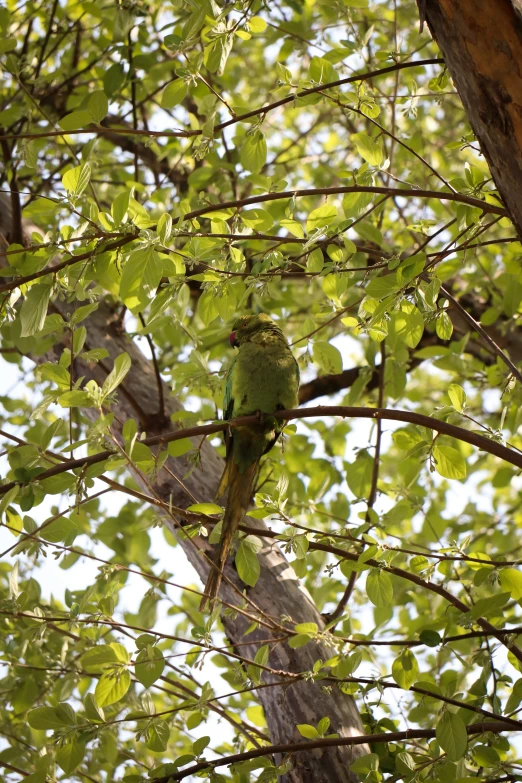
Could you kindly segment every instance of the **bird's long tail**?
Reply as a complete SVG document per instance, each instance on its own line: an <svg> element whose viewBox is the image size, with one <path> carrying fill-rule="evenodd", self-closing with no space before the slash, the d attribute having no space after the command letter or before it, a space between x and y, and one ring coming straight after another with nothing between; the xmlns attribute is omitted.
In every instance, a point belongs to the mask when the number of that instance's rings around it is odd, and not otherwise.
<svg viewBox="0 0 522 783"><path fill-rule="evenodd" d="M229 488L227 503L223 522L219 547L213 559L213 563L207 581L203 597L200 604L200 611L204 610L208 603L213 604L218 594L222 579L224 568L235 532L241 523L250 504L254 485L259 465L259 459L255 460L242 474L233 458L233 454L230 454L217 493L217 498Z"/></svg>

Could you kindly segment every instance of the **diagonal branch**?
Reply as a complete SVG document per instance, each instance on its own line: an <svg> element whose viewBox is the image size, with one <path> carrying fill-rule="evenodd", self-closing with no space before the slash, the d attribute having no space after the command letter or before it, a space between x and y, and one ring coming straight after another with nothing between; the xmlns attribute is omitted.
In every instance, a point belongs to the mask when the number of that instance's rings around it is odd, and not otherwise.
<svg viewBox="0 0 522 783"><path fill-rule="evenodd" d="M412 61L404 63L397 63L389 67L355 75L294 93L273 103L236 116L230 120L226 121L215 126L214 131L218 133L226 127L256 116L264 116L270 111L281 106L292 103L298 98L305 97L332 88L355 82L360 82L408 68L430 65L444 64L444 60L437 58L432 58L424 60ZM202 135L203 131L200 129L187 131L170 131L166 132L142 131L137 134L155 137L179 137L183 138ZM49 93L49 97L70 81L76 79L79 75L92 67L100 60L101 56L91 62L84 68L63 82ZM0 136L0 139L21 138L36 138L57 135L61 135L51 131L49 134L45 133ZM105 131L99 127L94 129L79 129L70 131L71 134L86 133L92 134L101 133Z"/></svg>

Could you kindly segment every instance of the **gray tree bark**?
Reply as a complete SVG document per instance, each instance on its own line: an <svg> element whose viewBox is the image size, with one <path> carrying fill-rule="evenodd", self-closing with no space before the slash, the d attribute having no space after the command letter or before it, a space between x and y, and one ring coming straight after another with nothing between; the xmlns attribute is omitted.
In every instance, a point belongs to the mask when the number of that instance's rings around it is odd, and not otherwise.
<svg viewBox="0 0 522 783"><path fill-rule="evenodd" d="M120 437L122 425L132 417L143 429L150 429L153 418L149 415L158 409L158 385L152 362L145 357L136 343L123 332L116 320L116 314L103 301L96 312L83 322L88 332L85 350L97 347L106 349L110 357L96 364L75 360L75 374L102 385L115 357L125 350L132 359L132 367L118 393L117 418L113 428ZM257 692L263 706L271 738L274 744L287 743L301 739L295 725L302 723L316 724L323 717L330 717L330 731L343 736L360 736L364 731L354 700L336 688L324 692L319 684L302 681L289 686L264 687ZM283 618L291 618L290 623L315 622L321 630L324 623L308 592L303 588L280 549L269 539L265 539L259 557L261 573L256 586L247 590L247 596L258 606L260 619L269 618L279 625ZM169 458L166 464L175 478L165 470L160 471L153 487L159 498L178 507L188 507L193 501L183 486L200 502L212 501L224 463L207 441L202 444L200 465L184 480L190 466L184 457ZM281 779L286 783L351 783L359 778L348 770L352 759L368 752L367 746L345 747L294 753L291 771ZM330 658L333 652L325 644L312 642L294 651L283 643L273 644L267 665L274 669L293 673L310 671L317 660ZM280 636L277 629L264 626L244 637L251 620L238 613L227 612L222 615L226 635L232 645L241 644L240 654L252 660L259 646L255 641ZM204 584L210 567L198 549L210 554L212 549L205 538L190 539L178 537L180 545ZM183 408L164 383L167 418L155 432L170 432L174 427L169 416ZM47 355L31 357L37 362L57 361L65 348L71 346L65 333ZM10 231L10 205L8 200L0 193L0 230L8 239ZM224 574L241 592L244 588L230 558ZM226 603L240 604L238 593L225 582L221 594ZM53 306L65 319L72 306L55 299ZM163 521L176 536L180 527L166 514ZM283 677L267 672L262 679L263 683L276 683ZM150 485L139 473L134 477L145 492L150 493Z"/></svg>

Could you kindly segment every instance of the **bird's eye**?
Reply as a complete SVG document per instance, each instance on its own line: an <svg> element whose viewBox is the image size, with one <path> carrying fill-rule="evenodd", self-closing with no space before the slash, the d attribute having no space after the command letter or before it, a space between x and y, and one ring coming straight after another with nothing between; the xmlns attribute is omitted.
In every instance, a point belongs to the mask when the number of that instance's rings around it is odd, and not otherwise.
<svg viewBox="0 0 522 783"><path fill-rule="evenodd" d="M241 328L245 328L246 327L246 323L244 321L241 325Z"/></svg>

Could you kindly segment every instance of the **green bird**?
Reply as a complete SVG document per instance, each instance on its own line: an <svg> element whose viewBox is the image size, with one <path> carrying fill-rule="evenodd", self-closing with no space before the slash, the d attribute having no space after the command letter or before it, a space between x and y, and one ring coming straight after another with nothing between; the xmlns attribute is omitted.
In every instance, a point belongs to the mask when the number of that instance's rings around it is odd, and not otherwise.
<svg viewBox="0 0 522 783"><path fill-rule="evenodd" d="M230 336L231 346L239 348L227 374L224 397L224 418L228 420L258 413L258 422L236 428L231 432L225 434L226 450L226 465L215 497L220 498L228 489L228 496L219 545L199 609L204 609L208 602L214 603L220 587L223 571L234 534L243 519L251 501L261 457L271 449L282 432L285 422L270 415L277 411L295 408L298 404L299 376L298 365L280 328L265 314L243 316L234 322Z"/></svg>

